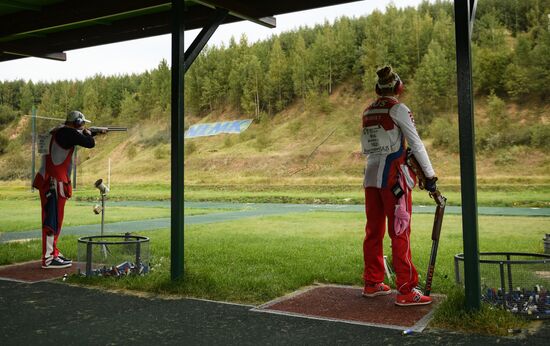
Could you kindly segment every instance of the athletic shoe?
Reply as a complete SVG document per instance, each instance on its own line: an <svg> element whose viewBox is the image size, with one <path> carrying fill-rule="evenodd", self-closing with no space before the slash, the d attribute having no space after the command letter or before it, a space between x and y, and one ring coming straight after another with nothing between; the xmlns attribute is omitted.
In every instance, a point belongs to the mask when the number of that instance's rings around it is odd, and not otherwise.
<svg viewBox="0 0 550 346"><path fill-rule="evenodd" d="M377 283L379 284L369 285L365 285L362 294L365 297L372 297L391 294L391 290L389 286L383 283Z"/></svg>
<svg viewBox="0 0 550 346"><path fill-rule="evenodd" d="M72 266L72 263L61 260L59 257L57 257L53 259L49 265L42 265L42 268L45 269L56 269L67 268Z"/></svg>
<svg viewBox="0 0 550 346"><path fill-rule="evenodd" d="M72 260L63 256L64 255L58 255L58 258L65 262L72 263Z"/></svg>
<svg viewBox="0 0 550 346"><path fill-rule="evenodd" d="M407 294L398 294L396 298L395 304L399 306L406 306L425 305L430 304L432 301L430 297L424 296L422 292L416 288Z"/></svg>

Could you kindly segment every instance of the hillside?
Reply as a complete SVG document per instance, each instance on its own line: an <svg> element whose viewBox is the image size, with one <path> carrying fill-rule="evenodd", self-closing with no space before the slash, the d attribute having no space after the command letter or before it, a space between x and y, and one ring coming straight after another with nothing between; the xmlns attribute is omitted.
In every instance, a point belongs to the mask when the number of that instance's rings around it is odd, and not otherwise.
<svg viewBox="0 0 550 346"><path fill-rule="evenodd" d="M239 135L222 135L185 140L185 184L333 184L360 185L364 161L360 151L359 136L361 111L374 96L353 92L347 83L336 89L332 96L320 106L304 109L303 103L296 102L283 111L272 117L253 122L248 130ZM170 171L170 152L168 119L155 121L147 119L130 125L129 133L113 133L97 138L96 149L79 151L78 180L80 184L88 185L97 179L106 177L109 157L112 165L111 180L115 183L169 183ZM481 151L477 157L477 173L482 184L502 182L550 183L550 179L547 173L550 166L550 159L544 150L526 146L507 146L489 151ZM423 138L442 183L456 185L459 181L459 155L446 149L433 147L433 134L424 128ZM23 146L23 150L13 150L0 157L1 172L5 176L16 168L30 173L30 143ZM20 136L28 136L28 118L23 118L20 122L9 127L2 132L15 144ZM511 119L517 123L529 123L529 114L535 111L532 107L528 109L513 104L506 107L517 115ZM227 110L210 114L199 121L208 122L250 117L236 116L236 112ZM476 113L481 132L487 121L487 106L483 100L477 100ZM543 114L550 114L549 105L538 110ZM187 125L194 123L199 119L187 118ZM441 113L440 117L456 116ZM409 101L406 94L403 99L405 103ZM415 114L417 119L423 115Z"/></svg>
<svg viewBox="0 0 550 346"><path fill-rule="evenodd" d="M427 145L437 172L444 182L457 185L459 175L456 82L456 63L452 1L422 2L417 8L389 5L386 9L355 18L343 17L311 27L303 27L251 44L245 35L224 45L205 47L185 76L185 113L187 125L230 119L254 119L254 123L244 134L197 138L186 141L186 183L191 184L341 183L359 184L363 169L363 159L359 153L359 118L362 110L374 97L372 90L376 68L390 63L407 85L403 100L414 112L418 130ZM550 53L550 32L547 25L550 0L479 0L472 39L473 71L476 117L477 172L482 182L548 182L550 138ZM87 183L106 175L109 156L112 163L112 178L118 181L169 182L170 66L163 59L155 69L134 75L96 76L83 80L65 80L48 83L19 80L0 82L0 181L30 180L31 125L27 116L35 106L38 116L64 118L69 110L79 109L98 125L129 126L127 134L115 133L98 139L98 147L92 151L82 150L79 155L79 176ZM36 123L40 134L56 123L42 118Z"/></svg>

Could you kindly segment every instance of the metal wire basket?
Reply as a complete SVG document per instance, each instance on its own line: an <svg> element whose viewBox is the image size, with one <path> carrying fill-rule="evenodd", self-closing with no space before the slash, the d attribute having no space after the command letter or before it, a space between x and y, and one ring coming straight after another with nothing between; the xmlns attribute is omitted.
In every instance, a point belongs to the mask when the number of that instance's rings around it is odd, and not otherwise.
<svg viewBox="0 0 550 346"><path fill-rule="evenodd" d="M149 254L149 238L143 236L131 235L128 233L124 235L113 235L91 236L82 237L78 239L78 258L77 267L80 274L89 277L93 276L116 277L131 275L142 275L148 273L150 269Z"/></svg>
<svg viewBox="0 0 550 346"><path fill-rule="evenodd" d="M544 254L503 252L486 252L480 254L480 260L481 292L482 300L496 306L500 306L513 313L534 319L546 319L550 318L550 263L550 255ZM455 254L455 278L457 283L463 284L464 272L464 254Z"/></svg>

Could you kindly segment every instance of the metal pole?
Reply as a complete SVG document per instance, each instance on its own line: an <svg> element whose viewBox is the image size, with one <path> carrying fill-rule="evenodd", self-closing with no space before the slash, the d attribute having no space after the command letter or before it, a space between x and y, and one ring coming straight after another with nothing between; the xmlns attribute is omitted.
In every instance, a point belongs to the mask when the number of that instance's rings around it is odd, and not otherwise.
<svg viewBox="0 0 550 346"><path fill-rule="evenodd" d="M73 177L72 181L73 189L76 189L77 187L77 156L78 146L76 146L74 147L73 160Z"/></svg>
<svg viewBox="0 0 550 346"><path fill-rule="evenodd" d="M136 244L135 263L135 274L138 274L139 276L141 269L141 244L139 239L138 238Z"/></svg>
<svg viewBox="0 0 550 346"><path fill-rule="evenodd" d="M86 276L88 277L92 276L92 244L90 239L89 238L86 248Z"/></svg>
<svg viewBox="0 0 550 346"><path fill-rule="evenodd" d="M501 262L499 264L501 284L501 292L502 304L505 309L506 303L505 296L505 288L504 269L504 264L505 263ZM498 299L498 294L497 296L497 301Z"/></svg>
<svg viewBox="0 0 550 346"><path fill-rule="evenodd" d="M172 0L172 17L173 21L171 50L172 54L171 59L171 167L171 279L175 280L183 277L184 273L184 167L184 121L183 117L184 103L183 93L184 91L184 80L183 76L184 60L184 11L185 1Z"/></svg>
<svg viewBox="0 0 550 346"><path fill-rule="evenodd" d="M110 191L111 188L110 187L111 171L111 159L109 156L108 163L108 181L107 185Z"/></svg>
<svg viewBox="0 0 550 346"><path fill-rule="evenodd" d="M461 185L464 262L464 273L466 304L467 310L478 310L481 305L478 232L476 174L474 118L472 83L471 46L470 26L473 19L471 15L471 0L455 0L454 7L455 15L456 54L457 62L457 86L459 125Z"/></svg>
<svg viewBox="0 0 550 346"><path fill-rule="evenodd" d="M455 277L455 281L457 284L461 283L460 273L459 270L460 270L459 265L459 261L457 257L454 258Z"/></svg>
<svg viewBox="0 0 550 346"><path fill-rule="evenodd" d="M32 107L32 116L31 120L32 126L32 150L31 177L31 192L34 192L34 188L33 183L35 175L36 148L36 108L34 104Z"/></svg>
<svg viewBox="0 0 550 346"><path fill-rule="evenodd" d="M105 209L105 194L102 194L101 197L102 198L101 201L102 210L101 213L101 236L105 235L104 234L104 223L105 217L104 219Z"/></svg>
<svg viewBox="0 0 550 346"><path fill-rule="evenodd" d="M104 236L104 230L105 210L105 206L106 194L104 193L101 194L102 199L102 203L101 220L101 241L104 241L103 234ZM107 246L106 244L102 244L102 249L105 260L107 258L108 252Z"/></svg>
<svg viewBox="0 0 550 346"><path fill-rule="evenodd" d="M508 285L509 295L511 298L511 295L513 291L512 272L510 261L511 261L511 257L509 254L505 257L507 257L507 267L508 281Z"/></svg>

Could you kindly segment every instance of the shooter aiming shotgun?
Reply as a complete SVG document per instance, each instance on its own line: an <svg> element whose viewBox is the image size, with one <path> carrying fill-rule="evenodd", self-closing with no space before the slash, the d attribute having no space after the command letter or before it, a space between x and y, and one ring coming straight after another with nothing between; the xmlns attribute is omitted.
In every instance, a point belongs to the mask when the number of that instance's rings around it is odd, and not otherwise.
<svg viewBox="0 0 550 346"><path fill-rule="evenodd" d="M42 164L33 181L33 187L39 190L40 194L42 214L42 268L47 269L66 268L72 266L72 261L61 253L58 247L58 241L61 231L64 214L65 203L72 195L72 187L69 175L73 161L73 154L76 147L94 148L95 144L95 135L102 134L112 131L125 131L125 128L103 127L93 127L89 130L83 126L90 121L79 111L70 111L63 124L49 131L48 135L44 136L39 151L42 155ZM54 118L43 117L50 120L57 120Z"/></svg>
<svg viewBox="0 0 550 346"><path fill-rule="evenodd" d="M426 282L424 292L424 296L429 296L431 292L431 287L434 273L439 241L444 213L447 199L442 195L438 189L433 192L429 192L430 197L434 199L436 203L436 208L432 232L432 246L428 268ZM418 185L421 190L425 189L426 178L419 164L409 147L407 150L407 157L406 164L416 173L418 180Z"/></svg>

